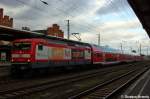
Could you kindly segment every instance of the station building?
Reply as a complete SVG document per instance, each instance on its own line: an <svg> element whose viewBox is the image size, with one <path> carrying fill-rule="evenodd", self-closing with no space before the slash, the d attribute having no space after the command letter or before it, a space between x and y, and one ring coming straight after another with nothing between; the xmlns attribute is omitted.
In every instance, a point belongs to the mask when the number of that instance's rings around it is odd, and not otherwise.
<svg viewBox="0 0 150 99"><path fill-rule="evenodd" d="M0 41L0 63L3 62L8 62L10 59L10 46L11 48L10 44L5 41L1 40ZM0 25L13 28L13 18L11 18L7 15L4 15L4 9L2 8L0 8Z"/></svg>

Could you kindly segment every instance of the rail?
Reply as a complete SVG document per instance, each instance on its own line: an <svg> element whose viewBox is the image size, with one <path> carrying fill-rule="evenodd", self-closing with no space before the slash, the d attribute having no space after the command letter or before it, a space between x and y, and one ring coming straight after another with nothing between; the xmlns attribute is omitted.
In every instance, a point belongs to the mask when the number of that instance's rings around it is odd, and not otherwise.
<svg viewBox="0 0 150 99"><path fill-rule="evenodd" d="M121 89L135 79L139 76L141 75L148 70L148 68L144 68L146 69L143 69L140 73L139 70L134 70L129 72L125 74L115 78L111 80L98 85L82 92L73 96L69 97L69 99L81 99L79 98L86 99L94 99L92 98L98 99L96 98L101 99L111 99L112 96Z"/></svg>

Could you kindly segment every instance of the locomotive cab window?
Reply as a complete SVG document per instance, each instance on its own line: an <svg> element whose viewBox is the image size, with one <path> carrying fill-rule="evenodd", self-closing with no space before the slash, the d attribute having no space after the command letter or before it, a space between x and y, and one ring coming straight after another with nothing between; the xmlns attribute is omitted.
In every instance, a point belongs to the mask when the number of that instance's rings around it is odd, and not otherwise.
<svg viewBox="0 0 150 99"><path fill-rule="evenodd" d="M43 45L39 44L41 45L38 45L38 50L43 50Z"/></svg>
<svg viewBox="0 0 150 99"><path fill-rule="evenodd" d="M31 49L31 43L25 42L15 42L13 45L13 49L16 50L27 50Z"/></svg>

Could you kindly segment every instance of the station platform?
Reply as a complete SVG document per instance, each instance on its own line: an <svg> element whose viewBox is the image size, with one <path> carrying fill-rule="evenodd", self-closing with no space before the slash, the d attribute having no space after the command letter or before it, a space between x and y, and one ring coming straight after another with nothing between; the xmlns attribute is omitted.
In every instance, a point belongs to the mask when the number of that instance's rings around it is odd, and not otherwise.
<svg viewBox="0 0 150 99"><path fill-rule="evenodd" d="M126 89L120 96L121 99L150 99L150 70L147 71L147 72L142 75L139 79Z"/></svg>

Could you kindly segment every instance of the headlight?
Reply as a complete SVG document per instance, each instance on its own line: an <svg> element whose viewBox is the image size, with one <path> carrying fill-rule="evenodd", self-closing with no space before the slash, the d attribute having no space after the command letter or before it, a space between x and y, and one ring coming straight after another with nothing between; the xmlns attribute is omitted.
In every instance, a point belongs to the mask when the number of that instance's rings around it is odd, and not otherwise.
<svg viewBox="0 0 150 99"><path fill-rule="evenodd" d="M12 62L15 60L11 59L11 63Z"/></svg>

